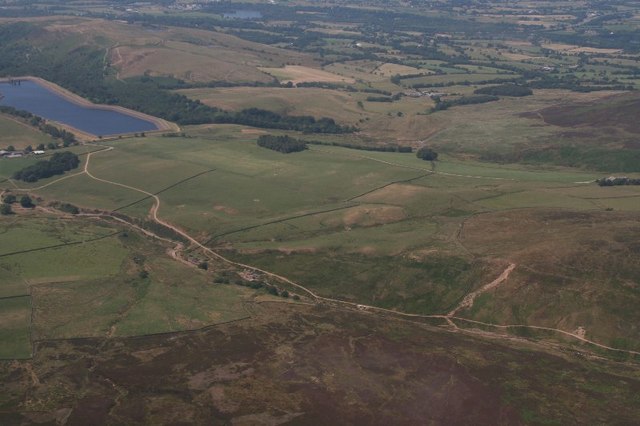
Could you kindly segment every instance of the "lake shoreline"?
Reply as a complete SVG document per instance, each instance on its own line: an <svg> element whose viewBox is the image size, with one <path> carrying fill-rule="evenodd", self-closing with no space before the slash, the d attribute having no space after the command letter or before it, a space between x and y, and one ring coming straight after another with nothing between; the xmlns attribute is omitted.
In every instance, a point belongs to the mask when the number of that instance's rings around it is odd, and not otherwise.
<svg viewBox="0 0 640 426"><path fill-rule="evenodd" d="M164 119L126 108L121 106L113 105L95 104L88 100L56 84L41 78L32 76L20 76L22 77L0 78L0 83L8 82L12 80L30 81L43 87L70 102L85 108L117 112L132 117L152 123L158 129L149 131L147 133L165 132L168 131L175 132L180 130L179 126ZM53 122L78 134L84 139L97 139L101 136L111 138L130 134L126 133L109 135L97 135L86 132L64 123L60 123L54 120L47 120Z"/></svg>

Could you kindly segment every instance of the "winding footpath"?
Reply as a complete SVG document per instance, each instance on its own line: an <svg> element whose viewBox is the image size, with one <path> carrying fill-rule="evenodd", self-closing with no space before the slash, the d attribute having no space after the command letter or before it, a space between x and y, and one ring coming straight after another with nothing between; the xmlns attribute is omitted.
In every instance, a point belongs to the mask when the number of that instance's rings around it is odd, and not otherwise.
<svg viewBox="0 0 640 426"><path fill-rule="evenodd" d="M501 329L510 329L519 328L554 332L570 337L587 344L606 350L634 355L640 355L638 351L628 350L615 348L587 339L582 335L555 328L520 324L502 325L483 322L455 316L459 311L473 306L475 298L505 282L516 266L512 263L494 280L475 291L465 296L460 304L446 315L433 315L413 314L321 296L309 289L281 275L250 265L234 261L223 256L204 245L183 230L160 218L158 214L161 204L160 198L156 195L142 189L128 185L100 178L90 172L89 167L92 155L97 153L111 151L115 147L109 147L104 149L87 153L83 171L75 174L63 177L40 187L17 190L26 191L41 189L65 179L84 174L97 181L138 192L154 199L154 203L149 212L153 221L171 230L202 250L209 255L227 264L257 272L271 278L285 283L303 292L315 302L371 313L388 314L403 318L414 319L438 319L446 321L451 327L451 331L485 335L490 334L495 337L513 337L471 329L464 329L457 326L454 321ZM82 216L106 216L136 229L149 236L168 242L175 243L175 241L161 237L156 234L112 214L86 214ZM413 168L368 157L359 156L395 166ZM178 259L177 249L174 249L172 257ZM487 177L476 177L485 179Z"/></svg>

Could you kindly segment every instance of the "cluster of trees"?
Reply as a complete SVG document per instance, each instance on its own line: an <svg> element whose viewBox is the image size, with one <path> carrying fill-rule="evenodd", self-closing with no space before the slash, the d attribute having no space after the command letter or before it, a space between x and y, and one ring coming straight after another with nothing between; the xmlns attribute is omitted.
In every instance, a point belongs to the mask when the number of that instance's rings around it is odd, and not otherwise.
<svg viewBox="0 0 640 426"><path fill-rule="evenodd" d="M515 84L501 84L503 85L492 86L480 88L474 91L474 94L481 95L505 96L512 97L520 97L529 96L533 94L533 92L530 88L523 86Z"/></svg>
<svg viewBox="0 0 640 426"><path fill-rule="evenodd" d="M599 186L609 186L630 185L640 185L640 178L616 177L609 177L607 178L603 178L596 180Z"/></svg>
<svg viewBox="0 0 640 426"><path fill-rule="evenodd" d="M431 108L430 112L435 112L447 109L454 106L468 105L475 104L480 104L499 100L499 96L489 95L474 95L470 96L463 96L457 99L445 100L444 101L439 98L435 98L436 104L435 106Z"/></svg>
<svg viewBox="0 0 640 426"><path fill-rule="evenodd" d="M3 199L0 205L0 215L8 215L13 214L12 205L19 201L18 200L16 196L12 194L7 194ZM19 200L20 205L24 208L32 208L35 206L32 199L27 195L23 195Z"/></svg>
<svg viewBox="0 0 640 426"><path fill-rule="evenodd" d="M62 174L65 172L78 167L80 161L77 155L69 151L54 153L51 158L47 160L43 160L22 169L14 173L13 178L18 180L22 180L26 182L35 182L40 179L47 178L56 175Z"/></svg>
<svg viewBox="0 0 640 426"><path fill-rule="evenodd" d="M319 119L309 116L284 116L273 112L255 108L250 108L237 112L222 112L215 115L212 119L212 123L225 123L249 125L255 127L272 128L286 130L294 130L301 131L305 133L329 133L334 134L355 132L356 128L352 126L343 126L336 123L333 119L324 117Z"/></svg>
<svg viewBox="0 0 640 426"><path fill-rule="evenodd" d="M49 205L63 212L72 214L74 215L79 213L80 211L78 207L72 204L63 202L53 202L49 204Z"/></svg>
<svg viewBox="0 0 640 426"><path fill-rule="evenodd" d="M257 141L258 146L262 147L283 153L287 153L304 151L308 147L304 141L287 136L261 135Z"/></svg>
<svg viewBox="0 0 640 426"><path fill-rule="evenodd" d="M259 281L246 281L241 279L237 279L233 281L237 285L248 287L257 290L263 289L268 293L274 296L279 296L285 298L290 298L290 293L286 290L280 290L278 287L265 282ZM229 284L230 282L229 278L223 275L215 278L213 283ZM299 296L293 295L293 300L300 300Z"/></svg>
<svg viewBox="0 0 640 426"><path fill-rule="evenodd" d="M436 161L438 157L438 153L433 150L433 149L426 147L422 147L417 150L416 155L419 158L426 161Z"/></svg>
<svg viewBox="0 0 640 426"><path fill-rule="evenodd" d="M43 124L39 126L40 130L52 136L53 138L62 140L64 146L66 147L77 142L74 134L63 129L58 128L49 124Z"/></svg>
<svg viewBox="0 0 640 426"><path fill-rule="evenodd" d="M392 96L370 96L365 99L369 102L393 102L398 100L404 96L404 94L400 92Z"/></svg>

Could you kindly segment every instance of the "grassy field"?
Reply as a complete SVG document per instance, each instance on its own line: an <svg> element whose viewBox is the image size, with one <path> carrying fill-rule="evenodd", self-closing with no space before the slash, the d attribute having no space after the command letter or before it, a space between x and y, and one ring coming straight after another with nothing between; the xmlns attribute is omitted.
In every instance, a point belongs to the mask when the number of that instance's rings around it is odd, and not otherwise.
<svg viewBox="0 0 640 426"><path fill-rule="evenodd" d="M5 149L9 146L12 146L18 150L23 149L30 145L34 148L41 143L45 145L53 140L52 138L45 134L24 124L18 122L7 116L0 115L0 149Z"/></svg>
<svg viewBox="0 0 640 426"><path fill-rule="evenodd" d="M31 352L29 336L36 340L110 335L115 336L139 335L199 328L212 324L241 318L247 315L241 304L258 293L253 290L234 286L214 285L211 275L165 257L162 247L149 242L136 234L90 220L63 220L59 218L16 215L10 218L0 218L0 231L3 243L3 251L0 256L0 336L2 343L1 358L28 357Z"/></svg>
<svg viewBox="0 0 640 426"><path fill-rule="evenodd" d="M292 65L288 65L281 68L274 68L262 67L260 70L273 76L282 82L291 82L294 84L306 82L323 82L336 83L340 82L345 83L354 83L353 79L344 77L330 72L314 68Z"/></svg>
<svg viewBox="0 0 640 426"><path fill-rule="evenodd" d="M356 143L380 143L417 144L420 140L425 139L439 129L440 118L422 115L433 106L433 101L427 97L419 98L404 97L394 102L371 102L366 99L375 95L364 93L342 92L333 90L310 88L257 88L240 87L236 88L196 89L182 90L178 92L198 100L208 105L236 110L253 107L258 107L275 112L293 115L311 115L317 117L329 117L344 125L356 125L362 130L358 134L348 135L308 135L312 139L327 139L338 140L351 139Z"/></svg>
<svg viewBox="0 0 640 426"><path fill-rule="evenodd" d="M255 146L256 134L240 126L195 127L185 138L152 137L128 139L107 143L116 149L93 154L89 169L95 176L157 194L161 197L160 216L234 258L287 276L323 295L416 313L447 313L469 292L495 279L510 261L518 263L517 281L527 282L541 269L549 273L546 292L563 301L562 307L548 309L542 322L531 312L514 317L501 313L487 314L481 306L470 312L471 317L502 322L525 320L530 324L576 328L580 324L566 318L594 308L598 296L580 305L563 298L566 290L552 287L554 276L575 275L550 258L537 259L526 234L512 239L521 242L522 258L514 247L502 252L483 251L466 242L467 230L481 218L492 217L498 222L523 211L521 221L535 223L539 210L595 219L608 209L611 215L637 215L639 194L636 187L601 188L593 183L600 174L576 169L494 164L444 155L434 166L409 154L372 152L317 145L302 153L284 155ZM149 260L149 270L159 269L160 283L134 277L103 280L94 278L75 282L64 289L46 285L35 287L36 324L52 324L36 332L42 336L90 335L90 329L125 335L179 329L180 324L207 324L206 306L215 306L220 318L233 318L239 311L221 289L207 284L204 274L186 289L171 290L180 273L167 263ZM114 209L141 198L145 195L81 175L55 183L36 192L45 199L55 198L80 205ZM622 318L611 305L601 306L585 325L596 338L635 342L638 338L632 329L615 326ZM562 252L588 263L597 253L579 252L581 241L568 226L557 226L553 232L565 243ZM86 301L56 320L56 303L72 294ZM630 281L635 273L632 264L604 262L602 275L619 268ZM149 199L120 211L143 220L150 206ZM613 298L624 298L624 288L609 280L606 289L597 289L597 294L613 293ZM175 296L193 294L196 288L213 290L212 296L202 293L198 305ZM92 289L98 287L112 304L94 306ZM80 323L72 319L95 311L94 322ZM498 308L508 313L511 305L503 297ZM599 225L603 236L612 233L606 221ZM177 320L176 311L191 311L189 318ZM144 312L154 312L155 321L144 322ZM169 293L175 295L171 305L163 303ZM596 282L589 280L582 291L589 291ZM485 296L483 306L497 306ZM625 250L633 250L631 241Z"/></svg>
<svg viewBox="0 0 640 426"><path fill-rule="evenodd" d="M236 87L238 88L198 89L189 89L177 91L180 93L211 106L231 110L239 110L252 107L257 107L282 114L295 115L310 115L318 117L330 117L341 123L348 124L354 123L368 115L356 102L364 100L365 96L357 93L340 92L332 90L315 88L264 88Z"/></svg>
<svg viewBox="0 0 640 426"><path fill-rule="evenodd" d="M32 309L34 288L45 283L63 286L67 283L100 278L107 279L117 273L126 254L116 237L109 237L98 241L79 244L74 243L110 235L114 232L113 228L88 223L81 227L76 224L61 220L36 218L13 218L9 220L2 218L0 224L3 246L0 255L0 317L0 335L2 351L0 357L5 358L17 357L22 358L30 356L31 350L30 337L32 324ZM62 305L68 308L70 298L59 300Z"/></svg>

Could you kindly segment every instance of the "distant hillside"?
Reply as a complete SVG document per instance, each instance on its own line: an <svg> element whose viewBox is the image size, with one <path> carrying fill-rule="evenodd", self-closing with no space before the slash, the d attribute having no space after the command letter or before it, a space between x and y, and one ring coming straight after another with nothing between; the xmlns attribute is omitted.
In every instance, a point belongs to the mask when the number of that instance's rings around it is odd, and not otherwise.
<svg viewBox="0 0 640 426"><path fill-rule="evenodd" d="M551 107L538 111L546 123L564 127L580 127L584 126L595 127L610 127L623 130L635 134L640 134L640 100L640 93L634 92L613 96L587 103L560 105Z"/></svg>

